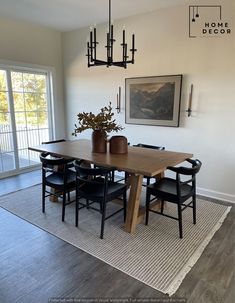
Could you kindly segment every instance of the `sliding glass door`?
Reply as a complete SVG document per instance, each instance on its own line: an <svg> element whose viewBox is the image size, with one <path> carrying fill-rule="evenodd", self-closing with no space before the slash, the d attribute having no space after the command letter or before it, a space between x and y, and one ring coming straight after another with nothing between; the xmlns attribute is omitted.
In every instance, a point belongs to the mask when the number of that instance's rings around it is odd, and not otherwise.
<svg viewBox="0 0 235 303"><path fill-rule="evenodd" d="M11 171L16 169L16 155L14 146L13 133L11 114L9 98L9 94L7 82L7 72L4 70L0 70L0 174L6 172Z"/></svg>
<svg viewBox="0 0 235 303"><path fill-rule="evenodd" d="M37 145L44 141L48 141L52 136L51 132L52 128L51 126L50 100L51 92L50 94L49 76L46 72L28 71L24 70L0 69L0 177L17 173L21 170L31 168L39 164L38 153L27 150L29 146Z"/></svg>

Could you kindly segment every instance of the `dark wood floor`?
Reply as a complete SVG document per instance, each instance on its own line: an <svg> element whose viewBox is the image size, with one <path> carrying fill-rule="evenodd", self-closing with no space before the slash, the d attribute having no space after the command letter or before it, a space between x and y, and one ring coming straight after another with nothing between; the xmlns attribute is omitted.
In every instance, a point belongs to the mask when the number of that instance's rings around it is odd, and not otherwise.
<svg viewBox="0 0 235 303"><path fill-rule="evenodd" d="M4 210L0 208L0 303L29 303L33 302L40 303L48 302L49 298L58 298L57 302L64 302L62 298L141 298L145 299L149 298L159 299L155 302L166 302L167 296L153 289L65 242ZM180 303L179 299L186 299L180 302L197 303L203 302L208 303L235 303L235 298L235 219L235 208L234 205L223 225L215 235L196 264L188 274L173 298ZM11 188L13 179L4 180L5 187ZM28 186L31 175L27 175L26 182ZM23 181L18 189L24 186ZM33 184L36 179L32 178Z"/></svg>
<svg viewBox="0 0 235 303"><path fill-rule="evenodd" d="M38 184L41 182L41 170L36 170L31 172L30 172L17 175L17 176L5 178L6 179L0 179L0 195L8 194L8 193L22 189L28 187Z"/></svg>

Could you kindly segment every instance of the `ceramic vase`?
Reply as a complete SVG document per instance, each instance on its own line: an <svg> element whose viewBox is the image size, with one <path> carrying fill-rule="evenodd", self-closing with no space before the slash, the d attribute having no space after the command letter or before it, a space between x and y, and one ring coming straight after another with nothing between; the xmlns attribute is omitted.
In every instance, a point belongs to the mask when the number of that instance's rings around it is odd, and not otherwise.
<svg viewBox="0 0 235 303"><path fill-rule="evenodd" d="M100 130L94 130L92 133L92 152L95 153L106 153L107 151L107 146L106 133Z"/></svg>
<svg viewBox="0 0 235 303"><path fill-rule="evenodd" d="M112 136L109 142L110 144L110 153L117 154L124 154L128 152L128 142L126 137L124 136Z"/></svg>

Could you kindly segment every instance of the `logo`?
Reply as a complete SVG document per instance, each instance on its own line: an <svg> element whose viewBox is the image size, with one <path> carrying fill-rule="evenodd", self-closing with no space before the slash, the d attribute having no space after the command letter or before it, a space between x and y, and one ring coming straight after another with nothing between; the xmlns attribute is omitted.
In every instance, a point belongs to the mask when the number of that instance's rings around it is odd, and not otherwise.
<svg viewBox="0 0 235 303"><path fill-rule="evenodd" d="M204 37L218 37L225 36L231 34L231 28L229 27L229 23L222 18L222 5L193 5L189 7L189 38Z"/></svg>

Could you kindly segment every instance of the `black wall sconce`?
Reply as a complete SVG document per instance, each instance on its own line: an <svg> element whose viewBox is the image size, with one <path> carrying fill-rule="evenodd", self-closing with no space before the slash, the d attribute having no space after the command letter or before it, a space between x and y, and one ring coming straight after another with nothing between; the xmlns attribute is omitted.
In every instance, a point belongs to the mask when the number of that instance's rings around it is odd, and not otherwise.
<svg viewBox="0 0 235 303"><path fill-rule="evenodd" d="M114 108L118 111L116 112L119 113L121 112L121 88L119 85L119 89L117 95L117 99L116 108Z"/></svg>
<svg viewBox="0 0 235 303"><path fill-rule="evenodd" d="M192 103L193 89L193 84L191 84L191 88L189 96L188 109L185 111L188 113L188 117L190 117L192 112Z"/></svg>

